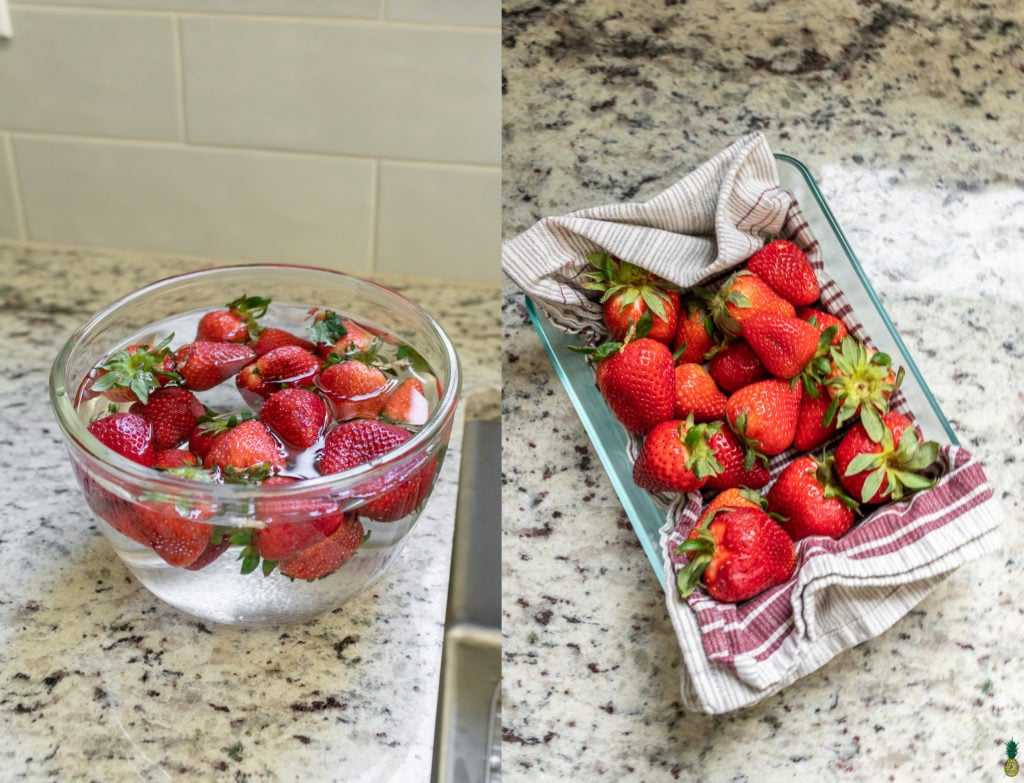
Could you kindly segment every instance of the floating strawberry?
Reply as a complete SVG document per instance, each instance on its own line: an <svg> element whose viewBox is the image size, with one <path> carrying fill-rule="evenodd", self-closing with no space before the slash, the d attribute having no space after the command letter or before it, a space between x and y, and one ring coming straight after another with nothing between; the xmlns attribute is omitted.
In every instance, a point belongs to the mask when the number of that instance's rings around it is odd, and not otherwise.
<svg viewBox="0 0 1024 783"><path fill-rule="evenodd" d="M379 415L395 385L381 370L356 359L348 359L335 364L330 362L316 377L316 385L328 401L334 418L339 421L357 418L375 418Z"/></svg>
<svg viewBox="0 0 1024 783"><path fill-rule="evenodd" d="M848 333L847 327L840 319L823 310L810 307L798 307L796 313L797 317L809 322L822 334L828 329L835 327L831 339L831 345L838 345Z"/></svg>
<svg viewBox="0 0 1024 783"><path fill-rule="evenodd" d="M715 292L704 288L696 289L706 301L709 313L717 327L727 335L738 336L743 334L743 324L754 314L769 312L791 316L795 316L795 309L791 303L781 297L762 279L747 269L742 269L732 274Z"/></svg>
<svg viewBox="0 0 1024 783"><path fill-rule="evenodd" d="M152 391L146 403L136 402L128 410L143 417L152 424L154 448L160 450L173 448L186 440L204 412L203 405L189 389L175 386L169 386Z"/></svg>
<svg viewBox="0 0 1024 783"><path fill-rule="evenodd" d="M839 443L834 456L836 472L843 487L848 493L866 504L875 504L890 500L901 500L906 492L928 488L934 485L935 481L923 475L924 471L935 462L939 451L938 444L932 441L924 441L919 431L908 418L896 411L890 411L881 417L882 433L878 438L873 437L862 421L856 423Z"/></svg>
<svg viewBox="0 0 1024 783"><path fill-rule="evenodd" d="M335 571L354 555L365 539L364 529L356 516L352 514L340 515L340 522L334 532L328 537L310 546L299 553L280 562L279 569L282 574L295 579L312 580L324 577Z"/></svg>
<svg viewBox="0 0 1024 783"><path fill-rule="evenodd" d="M237 343L194 341L178 349L175 355L176 366L185 386L196 391L204 391L212 388L236 374L247 364L255 358L255 353L250 347Z"/></svg>
<svg viewBox="0 0 1024 783"><path fill-rule="evenodd" d="M271 300L263 296L243 296L227 304L225 308L208 312L200 318L197 328L196 340L214 342L224 342L243 343L255 338L260 331L258 319L265 315Z"/></svg>
<svg viewBox="0 0 1024 783"><path fill-rule="evenodd" d="M769 372L777 378L790 379L800 374L818 351L820 335L814 326L798 317L763 311L750 317L744 323L743 333L747 342Z"/></svg>
<svg viewBox="0 0 1024 783"><path fill-rule="evenodd" d="M726 393L731 393L754 382L768 378L769 374L753 350L745 340L735 340L724 344L715 350L708 362L707 369L719 387Z"/></svg>
<svg viewBox="0 0 1024 783"><path fill-rule="evenodd" d="M673 418L675 399L674 363L669 347L657 341L641 337L624 343L608 342L594 348L575 348L578 352L589 353L596 361L596 385L611 411L629 432L644 435L660 422Z"/></svg>
<svg viewBox="0 0 1024 783"><path fill-rule="evenodd" d="M690 492L701 488L706 482L708 477L720 471L721 467L714 459L704 437L705 430L696 428L691 417L687 420L669 420L656 425L646 437L633 467L633 480L639 487L655 492Z"/></svg>
<svg viewBox="0 0 1024 783"><path fill-rule="evenodd" d="M676 366L674 370L674 382L675 395L674 414L677 419L684 419L691 414L696 422L714 421L724 417L727 396L718 386L703 365L695 363L683 363Z"/></svg>
<svg viewBox="0 0 1024 783"><path fill-rule="evenodd" d="M322 365L318 356L296 345L287 345L269 351L241 369L236 378L236 385L242 395L250 404L257 405L261 404L262 400L281 388L311 386Z"/></svg>
<svg viewBox="0 0 1024 783"><path fill-rule="evenodd" d="M706 423L706 440L715 460L720 465L721 471L708 477L705 487L711 489L727 490L731 488L743 488L758 489L767 485L770 480L770 472L761 460L757 459L757 452L746 447L732 431L721 422Z"/></svg>
<svg viewBox="0 0 1024 783"><path fill-rule="evenodd" d="M281 447L264 423L256 420L248 419L239 423L216 437L206 454L203 465L207 468L220 468L228 477L241 479L254 478L256 474L265 471L272 475L285 468L285 458Z"/></svg>
<svg viewBox="0 0 1024 783"><path fill-rule="evenodd" d="M380 415L386 420L396 424L415 426L423 425L429 417L430 411L429 401L425 395L422 384L418 378L407 378L398 384L388 397L385 405Z"/></svg>
<svg viewBox="0 0 1024 783"><path fill-rule="evenodd" d="M135 462L148 467L153 466L156 451L154 447L152 426L149 421L134 413L122 412L115 412L91 422L87 427L88 431L102 443L109 448Z"/></svg>
<svg viewBox="0 0 1024 783"><path fill-rule="evenodd" d="M146 402L150 393L167 384L178 380L174 358L168 347L174 335L170 335L155 346L144 343L134 344L117 351L107 358L87 377L78 401L88 398L93 393L101 393L114 402Z"/></svg>
<svg viewBox="0 0 1024 783"><path fill-rule="evenodd" d="M333 352L343 358L360 353L373 353L380 343L377 336L350 319L345 319L332 310L322 310L315 308L311 312L313 319L311 326L307 330L307 337L315 346L315 351L323 358L328 358Z"/></svg>
<svg viewBox="0 0 1024 783"><path fill-rule="evenodd" d="M265 424L287 445L297 449L305 449L314 445L319 439L325 428L329 418L329 412L326 404L318 394L301 388L285 388L271 394L262 405L258 418Z"/></svg>
<svg viewBox="0 0 1024 783"><path fill-rule="evenodd" d="M586 275L591 281L583 284L585 289L601 292L602 316L612 340L623 341L631 324L635 327L646 313L651 313L651 325L646 337L668 345L675 339L679 308L678 293L647 270L604 253L593 253L588 256L592 269Z"/></svg>
<svg viewBox="0 0 1024 783"><path fill-rule="evenodd" d="M810 536L825 536L836 539L846 533L855 521L858 502L845 492L834 476L831 457L820 461L809 455L801 455L785 467L769 490L766 497L769 512L782 517L780 525L793 540L797 541Z"/></svg>
<svg viewBox="0 0 1024 783"><path fill-rule="evenodd" d="M676 554L687 553L690 563L677 573L677 587L682 598L690 595L701 579L710 597L723 602L739 602L753 597L789 579L795 570L796 554L792 540L766 512L758 508L744 507L740 508L724 508L706 518L704 524L693 529L687 541L677 547Z"/></svg>
<svg viewBox="0 0 1024 783"><path fill-rule="evenodd" d="M704 361L707 355L715 347L716 337L713 323L703 302L698 299L691 299L681 304L676 333L672 343L672 350L677 363L699 363Z"/></svg>
<svg viewBox="0 0 1024 783"><path fill-rule="evenodd" d="M262 356L277 348L288 346L296 346L313 353L316 347L313 343L284 329L272 327L261 328L258 337L250 344L257 356Z"/></svg>
<svg viewBox="0 0 1024 783"><path fill-rule="evenodd" d="M769 242L752 256L746 263L746 268L760 277L780 296L795 306L809 305L817 300L820 292L818 282L813 269L806 255L801 248L791 241L782 239Z"/></svg>
<svg viewBox="0 0 1024 783"><path fill-rule="evenodd" d="M156 451L154 462L152 466L154 469L167 470L178 469L184 467L195 467L201 465L201 460L190 450L178 448L169 448Z"/></svg>
<svg viewBox="0 0 1024 783"><path fill-rule="evenodd" d="M795 433L802 390L801 385L774 378L753 383L733 393L728 399L726 406L726 419L731 429L751 448L763 455L772 456L779 454L791 446Z"/></svg>

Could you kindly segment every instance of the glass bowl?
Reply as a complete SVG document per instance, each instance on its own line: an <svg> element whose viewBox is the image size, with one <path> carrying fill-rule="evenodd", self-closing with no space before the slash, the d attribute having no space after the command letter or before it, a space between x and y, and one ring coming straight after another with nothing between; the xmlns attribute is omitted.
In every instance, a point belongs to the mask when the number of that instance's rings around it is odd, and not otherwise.
<svg viewBox="0 0 1024 783"><path fill-rule="evenodd" d="M129 570L155 596L186 613L213 622L240 625L273 625L307 620L338 607L370 585L393 564L413 530L443 462L460 393L460 367L453 345L439 324L420 307L388 288L331 270L287 265L260 264L206 269L158 281L105 307L73 334L55 359L50 376L50 398L78 482L101 530ZM177 330L170 349L193 341L199 316L244 295L268 296L273 300L267 318L294 318L314 307L332 310L383 336L384 342L412 347L431 404L429 418L395 449L347 470L277 485L199 482L140 465L100 443L87 429L91 419L107 411L81 402L84 385L96 366L117 349L141 342L156 344L174 326ZM274 525L292 525L310 541L318 540L310 525L323 529L325 515L342 515L348 525L362 532L354 553L324 577L293 578L266 560L245 574L246 536ZM201 557L187 565L172 565L147 544L135 539L122 522L157 508L172 525L206 525L212 537ZM199 398L219 411L245 408L245 401L229 379ZM370 510L414 486L416 507L383 517Z"/></svg>

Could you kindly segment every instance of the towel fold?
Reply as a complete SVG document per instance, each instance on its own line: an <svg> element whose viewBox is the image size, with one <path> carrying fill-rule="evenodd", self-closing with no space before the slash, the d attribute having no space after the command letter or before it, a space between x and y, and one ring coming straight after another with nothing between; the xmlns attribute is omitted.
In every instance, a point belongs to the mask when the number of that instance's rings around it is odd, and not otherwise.
<svg viewBox="0 0 1024 783"><path fill-rule="evenodd" d="M797 570L788 581L740 604L719 603L700 590L681 600L675 587L675 575L687 560L674 552L699 517L704 501L700 493L654 496L666 512L659 536L664 563L665 600L685 663L679 688L686 709L717 714L752 704L817 669L844 650L882 633L908 612L957 567L997 549L1002 513L979 463L961 446L945 445L934 467L937 485L876 509L838 540L812 536L797 543ZM826 275L818 244L792 195L780 187L774 158L762 133L742 138L648 202L609 205L544 219L503 244L503 270L537 303L556 326L573 333L589 332L595 341L604 333L597 297L581 287L589 252L606 252L647 269L685 289L712 280L745 261L771 235L789 238L805 249L821 285L820 306L843 320L853 335L872 342L839 287ZM771 459L773 481L797 453L793 449ZM901 393L891 399L892 407L913 418ZM629 435L627 451L634 460L643 440Z"/></svg>

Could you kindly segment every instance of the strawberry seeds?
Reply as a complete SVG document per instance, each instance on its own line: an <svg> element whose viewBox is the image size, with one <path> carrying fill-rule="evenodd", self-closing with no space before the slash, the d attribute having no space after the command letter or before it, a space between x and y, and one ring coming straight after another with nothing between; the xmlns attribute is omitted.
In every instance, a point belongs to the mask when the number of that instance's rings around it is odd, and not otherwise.
<svg viewBox="0 0 1024 783"><path fill-rule="evenodd" d="M78 391L75 404L90 433L110 449L154 471L205 484L291 485L377 460L409 439L427 420L438 401L439 383L420 354L385 332L327 309L273 304L269 298L244 295L217 309L182 315L127 346L113 351L88 374ZM86 483L86 496L94 511L116 530L152 550L171 566L195 570L211 564L232 546L238 548L242 573L278 571L291 579L312 580L327 576L348 561L367 538L367 524L397 522L423 506L434 482L439 459L426 455L397 477L381 476L358 489L365 502L353 509L325 499L261 499L254 510L260 523L250 528L219 525L215 510L198 501L183 504L161 496L124 501L91 480Z"/></svg>

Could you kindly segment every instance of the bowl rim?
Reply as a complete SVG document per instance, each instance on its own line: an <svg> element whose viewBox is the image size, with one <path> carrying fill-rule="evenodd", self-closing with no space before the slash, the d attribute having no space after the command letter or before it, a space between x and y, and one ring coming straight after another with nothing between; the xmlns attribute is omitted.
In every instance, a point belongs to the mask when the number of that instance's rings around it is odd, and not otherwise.
<svg viewBox="0 0 1024 783"><path fill-rule="evenodd" d="M64 343L51 366L49 376L49 396L52 410L67 444L98 463L117 478L129 480L140 492L170 494L187 493L222 502L246 502L261 498L299 498L366 484L409 462L409 475L424 464L416 461L414 456L444 434L453 419L460 399L462 380L461 363L451 339L434 316L404 295L380 283L342 271L311 265L276 263L240 263L211 266L164 277L121 297L101 308L77 328ZM428 419L407 441L379 457L346 470L292 482L272 485L198 482L158 471L135 462L104 445L87 431L87 426L78 416L67 388L66 372L69 360L78 341L126 305L160 290L171 284L217 274L257 273L266 270L291 271L324 275L369 287L413 312L437 337L443 349L450 372L449 380Z"/></svg>

